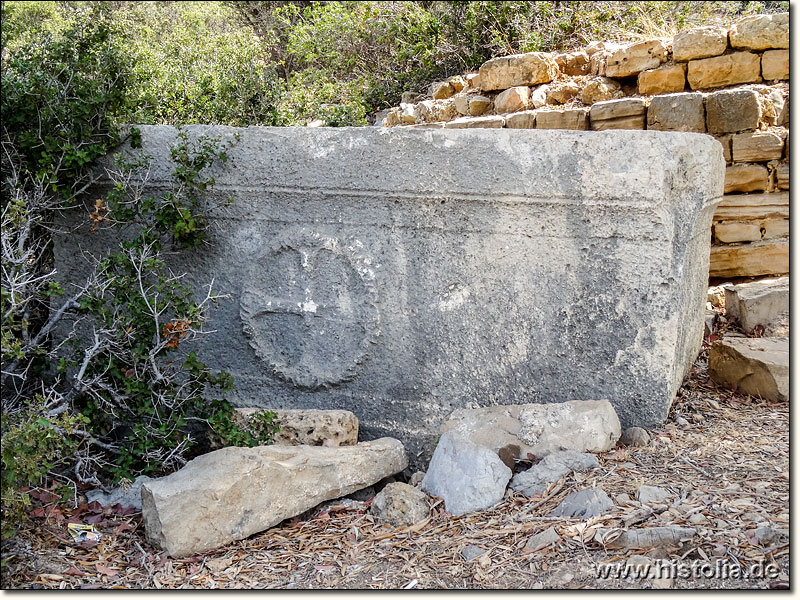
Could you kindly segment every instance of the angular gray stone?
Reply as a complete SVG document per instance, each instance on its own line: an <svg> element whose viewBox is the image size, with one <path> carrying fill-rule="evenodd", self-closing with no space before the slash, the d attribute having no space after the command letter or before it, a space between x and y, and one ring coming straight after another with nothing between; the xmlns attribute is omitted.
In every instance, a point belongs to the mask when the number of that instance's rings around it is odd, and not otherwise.
<svg viewBox="0 0 800 600"><path fill-rule="evenodd" d="M663 502L673 495L666 489L657 486L641 485L637 491L637 500L643 504L659 503Z"/></svg>
<svg viewBox="0 0 800 600"><path fill-rule="evenodd" d="M548 516L555 517L575 517L587 519L603 514L615 504L603 489L597 488L589 488L574 492L568 495Z"/></svg>
<svg viewBox="0 0 800 600"><path fill-rule="evenodd" d="M471 562L487 553L487 550L478 546L470 544L461 549L460 553L466 562Z"/></svg>
<svg viewBox="0 0 800 600"><path fill-rule="evenodd" d="M714 325L717 319L717 313L712 310L706 309L705 313L704 328L704 337L708 337L712 334L714 329Z"/></svg>
<svg viewBox="0 0 800 600"><path fill-rule="evenodd" d="M531 536L526 543L525 550L535 552L541 549L552 545L560 541L561 537L555 529L554 527L549 527L543 531Z"/></svg>
<svg viewBox="0 0 800 600"><path fill-rule="evenodd" d="M559 403L494 406L475 409L459 409L453 412L441 428L441 432L454 431L476 443L497 452L508 446L518 446L518 455L523 458L529 453L537 457L542 457L559 450L575 450L579 452L602 452L611 449L620 435L620 423L613 406L607 401L571 401Z"/></svg>
<svg viewBox="0 0 800 600"><path fill-rule="evenodd" d="M376 495L368 510L380 521L387 523L395 527L409 526L427 519L429 511L429 506L426 495L414 486L399 482L389 484Z"/></svg>
<svg viewBox="0 0 800 600"><path fill-rule="evenodd" d="M742 329L750 334L757 325L765 326L778 317L782 313L789 311L789 277L782 277L778 278L771 278L725 287L725 302L728 318L737 318Z"/></svg>
<svg viewBox="0 0 800 600"><path fill-rule="evenodd" d="M706 116L705 112L703 94L698 92L688 92L684 93L666 94L653 97L647 111L647 130L706 132Z"/></svg>
<svg viewBox="0 0 800 600"><path fill-rule="evenodd" d="M766 325L763 334L764 337L788 337L790 333L790 324L789 311L786 311L779 314Z"/></svg>
<svg viewBox="0 0 800 600"><path fill-rule="evenodd" d="M739 131L754 130L758 128L761 115L761 108L756 91L749 89L734 89L730 90L721 90L708 94L705 101L706 109L706 123L708 132L714 134L734 133Z"/></svg>
<svg viewBox="0 0 800 600"><path fill-rule="evenodd" d="M274 443L282 445L338 446L350 446L358 443L358 420L352 412L344 410L284 409L272 409L276 416L275 420L280 428L274 437ZM246 419L254 414L264 410L259 408L240 408L235 410L237 416L242 418L241 425L246 426Z"/></svg>
<svg viewBox="0 0 800 600"><path fill-rule="evenodd" d="M235 406L350 410L357 416L362 439L393 435L407 444L416 469L428 462L441 423L455 410L476 399L486 405L609 398L624 425L654 426L664 420L684 376L701 347L712 213L721 196L723 156L719 143L705 135L668 132L596 132L374 128L245 128L187 126L182 129L192 141L203 133L238 142L227 152L229 160L206 171L217 182L200 208L208 215L207 246L166 256L172 270L203 297L212 278L216 292L231 294L210 312L209 333L192 343L203 362L231 373L236 386L227 396ZM116 229L88 235L91 225L83 208L68 215L57 226L73 233L55 236L55 265L62 283L85 281L90 266L81 258L119 245ZM128 159L143 152L153 157L144 195L160 194L172 183L169 149L179 133L173 127L141 126L142 149L119 148Z"/></svg>
<svg viewBox="0 0 800 600"><path fill-rule="evenodd" d="M142 515L148 541L175 558L208 551L267 529L322 502L344 496L402 470L407 466L407 458L401 442L390 438L383 438L375 441L334 448L303 446L262 446L251 448L229 447L199 456L171 475L144 483L142 487Z"/></svg>
<svg viewBox="0 0 800 600"><path fill-rule="evenodd" d="M124 508L129 507L134 507L138 512L142 510L141 492L141 488L143 484L152 480L149 476L142 475L138 477L128 486L121 485L114 488L108 493L105 493L100 490L91 490L86 493L87 500L90 502L96 501L103 507L112 507L118 503Z"/></svg>
<svg viewBox="0 0 800 600"><path fill-rule="evenodd" d="M459 515L469 512L486 509L501 501L512 472L492 450L475 444L454 432L445 432L440 438L421 486L422 489L443 499L447 511L453 515Z"/></svg>
<svg viewBox="0 0 800 600"><path fill-rule="evenodd" d="M510 483L511 489L531 498L537 494L543 494L550 485L573 471L583 472L600 466L596 456L592 454L579 452L574 450L565 450L551 453L545 457L538 463L526 470L514 475Z"/></svg>
<svg viewBox="0 0 800 600"><path fill-rule="evenodd" d="M649 445L651 441L651 437L647 430L640 427L631 427L624 430L619 440L622 445L633 447L645 447Z"/></svg>
<svg viewBox="0 0 800 600"><path fill-rule="evenodd" d="M727 336L712 345L709 354L708 371L711 378L715 382L743 393L761 397L770 400L785 401L789 399L789 337L753 338L731 338Z"/></svg>

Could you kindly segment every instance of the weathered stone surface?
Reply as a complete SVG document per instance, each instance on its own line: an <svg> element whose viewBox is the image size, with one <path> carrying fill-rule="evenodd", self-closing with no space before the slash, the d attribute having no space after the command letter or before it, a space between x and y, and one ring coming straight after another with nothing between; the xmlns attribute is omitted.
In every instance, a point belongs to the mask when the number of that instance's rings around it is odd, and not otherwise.
<svg viewBox="0 0 800 600"><path fill-rule="evenodd" d="M733 137L730 135L719 135L713 137L723 146L723 152L726 164L730 165L732 162L731 139Z"/></svg>
<svg viewBox="0 0 800 600"><path fill-rule="evenodd" d="M667 60L667 51L660 40L649 40L636 43L614 52L607 58L606 77L626 77L635 75L642 71L655 68Z"/></svg>
<svg viewBox="0 0 800 600"><path fill-rule="evenodd" d="M749 333L758 325L766 325L780 314L789 310L789 277L781 277L780 278L764 279L757 281L730 286L725 289L725 303L728 316L737 318L743 330Z"/></svg>
<svg viewBox="0 0 800 600"><path fill-rule="evenodd" d="M519 455L524 457L528 452L539 458L560 450L575 450L581 452L601 452L609 450L620 437L620 423L611 402L587 400L556 403L493 406L474 409L457 409L441 427L442 432L454 431L475 443L496 451L508 445L520 446Z"/></svg>
<svg viewBox="0 0 800 600"><path fill-rule="evenodd" d="M706 59L693 60L688 63L687 81L692 89L703 89L730 86L742 83L753 83L761 81L761 60L758 54L746 52L738 52L730 54Z"/></svg>
<svg viewBox="0 0 800 600"><path fill-rule="evenodd" d="M498 114L511 113L519 111L529 107L530 103L531 89L526 86L516 86L503 91L495 98L494 102L495 110Z"/></svg>
<svg viewBox="0 0 800 600"><path fill-rule="evenodd" d="M384 127L392 127L401 124L401 111L398 107L394 107L388 111L384 119L381 124Z"/></svg>
<svg viewBox="0 0 800 600"><path fill-rule="evenodd" d="M460 553L466 562L471 562L487 553L487 550L478 546L470 544L461 549Z"/></svg>
<svg viewBox="0 0 800 600"><path fill-rule="evenodd" d="M355 445L358 441L358 419L352 412L344 410L284 409L271 409L276 415L275 421L279 424L280 430L274 435L274 443L285 445L302 445L334 447ZM240 425L246 425L247 418L264 409L260 408L240 408L236 410L237 417L241 418Z"/></svg>
<svg viewBox="0 0 800 600"><path fill-rule="evenodd" d="M604 513L615 504L603 489L597 488L590 488L577 491L568 495L548 516L553 517L575 517L586 519L594 517Z"/></svg>
<svg viewBox="0 0 800 600"><path fill-rule="evenodd" d="M567 81L559 82L548 86L546 97L546 103L551 104L563 104L575 98L580 94L581 90L580 86L574 81L569 80Z"/></svg>
<svg viewBox="0 0 800 600"><path fill-rule="evenodd" d="M547 94L550 88L550 85L541 85L532 89L530 99L530 106L533 108L538 108L544 106L547 102Z"/></svg>
<svg viewBox="0 0 800 600"><path fill-rule="evenodd" d="M558 66L551 54L540 52L531 52L533 53L520 54L494 58L489 60L480 67L479 72L481 89L489 91L509 88L521 85L534 85L551 81L557 77L559 71Z"/></svg>
<svg viewBox="0 0 800 600"><path fill-rule="evenodd" d="M761 108L756 91L746 89L735 89L733 90L722 90L711 93L706 98L706 113L708 133L721 134L757 129L761 118Z"/></svg>
<svg viewBox="0 0 800 600"><path fill-rule="evenodd" d="M534 110L529 110L507 115L505 118L505 128L526 129L531 129L535 127L536 116L537 112Z"/></svg>
<svg viewBox="0 0 800 600"><path fill-rule="evenodd" d="M148 541L175 558L212 550L266 529L325 501L343 496L374 483L405 468L408 461L402 444L395 439L383 438L375 441L335 448L300 446L261 446L253 448L229 447L199 456L171 475L144 483L142 487L142 514Z"/></svg>
<svg viewBox="0 0 800 600"><path fill-rule="evenodd" d="M731 46L735 48L744 48L752 50L763 50L773 48L789 48L789 12L777 14L762 14L745 17L734 23L729 32Z"/></svg>
<svg viewBox="0 0 800 600"><path fill-rule="evenodd" d="M456 110L460 115L464 116L469 115L469 103L472 96L468 95L458 95L453 98L454 102L454 106Z"/></svg>
<svg viewBox="0 0 800 600"><path fill-rule="evenodd" d="M724 27L712 26L705 26L681 32L674 37L672 45L673 60L682 61L718 56L727 49L728 31Z"/></svg>
<svg viewBox="0 0 800 600"><path fill-rule="evenodd" d="M762 232L762 239L768 240L769 239L784 238L789 236L789 219L768 219L761 222Z"/></svg>
<svg viewBox="0 0 800 600"><path fill-rule="evenodd" d="M139 511L142 509L141 494L141 488L143 484L153 480L148 476L143 475L138 477L127 487L121 485L113 488L108 494L99 489L91 490L86 493L87 501L92 502L96 501L105 508L109 508L119 503L123 508L132 507Z"/></svg>
<svg viewBox="0 0 800 600"><path fill-rule="evenodd" d="M649 445L651 441L651 437L647 430L640 427L630 427L624 430L619 441L622 445L633 447L645 447Z"/></svg>
<svg viewBox="0 0 800 600"><path fill-rule="evenodd" d="M564 53L556 55L555 60L561 72L567 75L576 76L585 75L589 73L590 67L589 55L584 51L575 51L577 52Z"/></svg>
<svg viewBox="0 0 800 600"><path fill-rule="evenodd" d="M783 153L784 141L781 137L774 133L765 131L750 133L750 132L735 134L732 138L732 153L733 161L738 162L756 162L773 160L782 158Z"/></svg>
<svg viewBox="0 0 800 600"><path fill-rule="evenodd" d="M772 275L789 274L789 245L788 240L765 240L765 241L740 245L716 246L711 247L709 277L750 277L764 275Z"/></svg>
<svg viewBox="0 0 800 600"><path fill-rule="evenodd" d="M466 74L466 82L468 87L479 89L481 88L480 75L477 73Z"/></svg>
<svg viewBox="0 0 800 600"><path fill-rule="evenodd" d="M456 92L453 86L447 81L442 81L438 82L435 82L431 85L429 93L433 99L444 99L452 97Z"/></svg>
<svg viewBox="0 0 800 600"><path fill-rule="evenodd" d="M589 109L585 108L574 108L576 109L554 110L543 110L537 111L536 128L541 129L589 130L589 124L588 113Z"/></svg>
<svg viewBox="0 0 800 600"><path fill-rule="evenodd" d="M764 330L763 337L788 337L790 333L790 315L788 310L779 314L765 326Z"/></svg>
<svg viewBox="0 0 800 600"><path fill-rule="evenodd" d="M484 96L477 95L469 96L469 116L478 116L482 115L489 110L492 105L492 100Z"/></svg>
<svg viewBox="0 0 800 600"><path fill-rule="evenodd" d="M608 129L644 129L647 109L644 99L639 98L625 98L594 103L589 112L590 123L593 130L600 131Z"/></svg>
<svg viewBox="0 0 800 600"><path fill-rule="evenodd" d="M714 342L709 353L708 373L712 380L719 384L735 389L739 392L772 400L789 401L789 338L725 338Z"/></svg>
<svg viewBox="0 0 800 600"><path fill-rule="evenodd" d="M402 103L401 101L400 107L400 113L399 118L401 123L406 124L412 124L417 122L418 118L415 106L417 105Z"/></svg>
<svg viewBox="0 0 800 600"><path fill-rule="evenodd" d="M766 166L755 164L735 164L726 168L725 174L724 193L763 191L768 189L769 179L769 173Z"/></svg>
<svg viewBox="0 0 800 600"><path fill-rule="evenodd" d="M463 117L455 119L452 121L445 123L445 128L450 129L492 128L503 128L506 120L501 116L489 115L491 116L469 117Z"/></svg>
<svg viewBox="0 0 800 600"><path fill-rule="evenodd" d="M673 495L673 494L664 488L657 486L643 485L638 488L636 497L639 502L643 504L660 503L664 502Z"/></svg>
<svg viewBox="0 0 800 600"><path fill-rule="evenodd" d="M737 220L763 220L771 218L789 218L789 194L785 192L763 194L735 194L724 196L714 215L714 221Z"/></svg>
<svg viewBox="0 0 800 600"><path fill-rule="evenodd" d="M591 105L597 102L610 100L624 96L621 85L612 79L605 77L597 77L592 79L586 84L581 92L580 99L583 104Z"/></svg>
<svg viewBox="0 0 800 600"><path fill-rule="evenodd" d="M757 241L762 240L761 227L759 222L735 222L725 221L714 225L714 239L721 243L729 243Z"/></svg>
<svg viewBox="0 0 800 600"><path fill-rule="evenodd" d="M714 327L717 320L717 313L713 310L706 309L705 313L704 330L704 338L708 337L714 333Z"/></svg>
<svg viewBox="0 0 800 600"><path fill-rule="evenodd" d="M640 72L637 81L638 93L644 95L652 95L668 93L682 92L686 85L686 64L674 64Z"/></svg>
<svg viewBox="0 0 800 600"><path fill-rule="evenodd" d="M414 104L419 102L425 99L425 95L417 92L407 91L401 94L401 104Z"/></svg>
<svg viewBox="0 0 800 600"><path fill-rule="evenodd" d="M461 75L457 75L452 77L447 80L456 93L462 91L467 85L467 81Z"/></svg>
<svg viewBox="0 0 800 600"><path fill-rule="evenodd" d="M187 274L182 281L204 295L213 277L216 291L232 295L211 312L210 333L192 343L207 363L232 373L236 386L227 397L234 405L291 408L348 409L357 416L362 440L392 434L407 444L417 468L430 457L440 425L453 410L475 400L486 405L609 398L625 426L660 424L701 344L711 219L722 190L722 152L717 142L705 135L668 132L593 132L376 128L237 128L189 126L182 128L192 141L202 133L240 141L228 151L229 162L207 170L217 181L202 209L209 218L208 245L167 257L174 272ZM88 212L78 211L62 229L80 225L71 236L56 236L56 267L63 281L85 281L84 244L92 244L95 256L119 243L117 230L89 234ZM128 157L144 152L154 157L144 194L158 194L171 184L170 146L178 139L174 128L141 126L142 150L120 149Z"/></svg>
<svg viewBox="0 0 800 600"><path fill-rule="evenodd" d="M647 129L674 131L683 131L706 132L706 119L703 95L697 92L691 93L685 93L667 94L653 97L647 110Z"/></svg>
<svg viewBox="0 0 800 600"><path fill-rule="evenodd" d="M770 50L763 53L761 60L762 76L764 80L789 80L789 50Z"/></svg>
<svg viewBox="0 0 800 600"><path fill-rule="evenodd" d="M776 184L778 189L785 190L789 190L789 183L790 169L788 164L780 164L776 170Z"/></svg>
<svg viewBox="0 0 800 600"><path fill-rule="evenodd" d="M389 484L380 492L376 495L368 510L381 522L385 522L395 527L409 526L427 519L429 506L426 495L414 486L399 482L394 482Z"/></svg>
<svg viewBox="0 0 800 600"><path fill-rule="evenodd" d="M696 529L671 525L660 527L649 527L627 530L619 536L602 542L604 547L614 549L641 549L657 547L679 547L683 541L688 540L697 535ZM604 540L607 534L616 533L599 527L594 538L599 541Z"/></svg>
<svg viewBox="0 0 800 600"><path fill-rule="evenodd" d="M721 285L709 287L707 293L707 300L713 307L724 308L725 306L725 288L733 284L727 283Z"/></svg>
<svg viewBox="0 0 800 600"><path fill-rule="evenodd" d="M453 431L442 433L421 486L422 489L443 499L447 511L455 516L469 512L486 509L502 500L508 482L511 478L512 472L500 459L496 452L475 443Z"/></svg>
<svg viewBox="0 0 800 600"><path fill-rule="evenodd" d="M573 471L583 472L600 466L595 454L579 452L575 450L564 450L550 453L539 462L528 469L517 474L512 479L510 485L511 489L528 497L532 497L538 494L543 494L550 485Z"/></svg>
<svg viewBox="0 0 800 600"><path fill-rule="evenodd" d="M526 551L534 552L557 543L560 541L561 537L556 531L554 527L549 527L543 531L531 536L526 543L525 548Z"/></svg>

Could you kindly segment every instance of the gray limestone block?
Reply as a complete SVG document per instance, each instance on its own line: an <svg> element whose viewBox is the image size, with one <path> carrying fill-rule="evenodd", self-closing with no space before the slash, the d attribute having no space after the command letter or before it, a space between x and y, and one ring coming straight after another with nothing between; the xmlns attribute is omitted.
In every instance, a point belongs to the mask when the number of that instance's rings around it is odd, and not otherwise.
<svg viewBox="0 0 800 600"><path fill-rule="evenodd" d="M421 485L422 489L443 499L447 512L457 515L489 508L502 500L512 472L492 450L475 444L467 439L454 432L447 432L441 436Z"/></svg>
<svg viewBox="0 0 800 600"><path fill-rule="evenodd" d="M736 317L744 331L750 332L758 325L766 325L783 313L789 311L789 277L782 277L778 278L771 278L725 287L725 305L728 317Z"/></svg>
<svg viewBox="0 0 800 600"><path fill-rule="evenodd" d="M190 126L182 128L192 140L203 134L239 140L228 152L229 160L208 170L216 182L203 206L211 226L202 248L166 256L172 269L204 297L212 278L217 292L230 295L210 312L210 331L191 346L210 367L230 371L236 388L227 396L235 406L292 409L341 409L353 411L359 422L359 440L394 435L407 445L413 467L423 467L433 450L439 426L452 411L475 402L482 406L610 398L624 427L662 424L677 390L701 347L712 216L722 194L723 162L720 144L704 135L674 132L363 128L245 128ZM100 254L118 244L117 231L89 232L92 224L86 209L73 211L58 224L75 230L55 238L55 266L67 290L84 279L89 267L84 253ZM119 148L129 158L143 152L153 157L144 195L168 190L174 165L168 151L179 133L170 126L141 126L142 149ZM101 182L91 196L90 203L109 186Z"/></svg>

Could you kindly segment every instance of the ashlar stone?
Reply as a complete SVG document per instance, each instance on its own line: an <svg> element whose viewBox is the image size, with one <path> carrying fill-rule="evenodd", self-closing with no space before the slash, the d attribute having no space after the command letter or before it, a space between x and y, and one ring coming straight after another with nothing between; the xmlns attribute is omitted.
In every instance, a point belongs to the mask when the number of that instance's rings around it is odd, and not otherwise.
<svg viewBox="0 0 800 600"><path fill-rule="evenodd" d="M730 86L743 83L754 83L761 82L761 58L758 54L747 52L737 52L730 54L711 58L689 61L687 79L691 88L695 90Z"/></svg>
<svg viewBox="0 0 800 600"><path fill-rule="evenodd" d="M764 52L761 58L761 62L762 76L764 80L789 80L789 50L769 50Z"/></svg>
<svg viewBox="0 0 800 600"><path fill-rule="evenodd" d="M784 141L778 134L771 132L756 132L752 133L740 133L732 136L732 156L734 162L759 162L777 159L781 159L783 154Z"/></svg>
<svg viewBox="0 0 800 600"><path fill-rule="evenodd" d="M640 72L638 76L638 93L644 95L655 95L660 94L682 92L686 85L686 64L674 64L660 67L655 69L647 70Z"/></svg>
<svg viewBox="0 0 800 600"><path fill-rule="evenodd" d="M558 76L559 69L552 55L544 52L533 52L531 53L521 54L492 58L480 67L479 72L481 89L488 91L505 89L521 85L527 86L550 82Z"/></svg>
<svg viewBox="0 0 800 600"><path fill-rule="evenodd" d="M644 99L638 98L623 98L625 99L610 100L593 104L589 112L590 121L592 129L598 131L609 129L644 129L645 125L647 108Z"/></svg>
<svg viewBox="0 0 800 600"><path fill-rule="evenodd" d="M724 193L763 191L767 189L769 184L769 172L766 166L755 164L735 164L726 168L725 175Z"/></svg>
<svg viewBox="0 0 800 600"><path fill-rule="evenodd" d="M206 363L230 372L236 384L227 397L235 406L350 410L358 419L360 439L374 439L390 434L405 443L418 469L429 460L442 424L451 412L477 400L487 406L608 398L622 425L650 427L662 423L688 369L701 348L712 217L722 192L724 167L721 145L707 135L675 132L518 130L511 129L299 128L185 126L182 130L192 142L205 134L234 142L225 164L214 164L205 172L217 182L199 208L208 216L207 245L165 257L183 283L204 296L212 279L217 292L231 295L211 311L211 332L192 343ZM54 239L55 267L63 283L85 281L90 265L81 258L119 245L118 231L89 233L88 211L66 213L56 229L74 232ZM173 183L170 147L178 141L178 130L163 126L141 126L142 149L118 148L126 159L144 153L153 157L143 194L155 195Z"/></svg>
<svg viewBox="0 0 800 600"><path fill-rule="evenodd" d="M727 28L715 26L705 26L684 31L677 34L673 39L672 48L673 57L675 61L683 61L718 56L724 53L727 48L728 38Z"/></svg>
<svg viewBox="0 0 800 600"><path fill-rule="evenodd" d="M613 52L607 59L605 76L621 78L636 75L644 70L656 68L667 59L667 51L660 40L649 40L636 43Z"/></svg>
<svg viewBox="0 0 800 600"><path fill-rule="evenodd" d="M789 12L785 13L752 15L745 17L734 23L729 32L730 43L733 48L743 48L751 50L764 50L774 48L789 49Z"/></svg>
<svg viewBox="0 0 800 600"><path fill-rule="evenodd" d="M752 89L733 89L731 90L721 90L708 94L706 98L706 119L708 132L714 134L723 134L749 130L754 130L758 128L762 113L762 109L758 99L758 94Z"/></svg>
<svg viewBox="0 0 800 600"><path fill-rule="evenodd" d="M654 97L651 101L647 111L647 130L686 131L706 132L706 118L703 94L695 92L686 93L666 94Z"/></svg>
<svg viewBox="0 0 800 600"><path fill-rule="evenodd" d="M573 108L575 109L553 110L543 110L537 111L536 127L538 129L589 130L588 108Z"/></svg>

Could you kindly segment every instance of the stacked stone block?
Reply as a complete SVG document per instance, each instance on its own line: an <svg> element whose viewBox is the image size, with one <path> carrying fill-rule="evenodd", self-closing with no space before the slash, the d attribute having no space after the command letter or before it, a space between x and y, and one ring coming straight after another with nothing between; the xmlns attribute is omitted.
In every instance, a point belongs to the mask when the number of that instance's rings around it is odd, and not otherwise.
<svg viewBox="0 0 800 600"><path fill-rule="evenodd" d="M707 26L680 32L671 40L648 40L626 45L606 42L592 42L584 48L558 55L539 52L494 58L480 67L479 72L434 83L428 91L432 99L405 103L389 111L381 123L385 126L468 128L561 129L581 130L642 129L708 133L721 143L727 165L724 198L713 220L710 276L724 278L788 273L789 150L789 13L748 16L729 27Z"/></svg>

